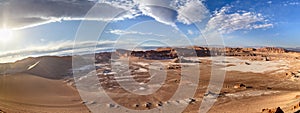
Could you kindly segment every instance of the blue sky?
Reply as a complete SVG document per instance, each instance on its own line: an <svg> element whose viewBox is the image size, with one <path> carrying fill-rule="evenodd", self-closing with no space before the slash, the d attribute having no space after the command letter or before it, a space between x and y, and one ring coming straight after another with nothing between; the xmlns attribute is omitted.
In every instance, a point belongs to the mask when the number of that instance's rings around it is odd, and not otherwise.
<svg viewBox="0 0 300 113"><path fill-rule="evenodd" d="M82 48L92 48L88 45L91 38L90 34L93 32L93 26L102 23L108 23L98 41L99 45L97 50L106 50L114 47L127 48L134 48L138 45L150 46L167 45L177 46L194 45L208 45L207 41L212 45L224 44L226 46L269 46L292 47L299 47L300 37L300 15L298 14L300 10L300 0L218 0L169 0L164 1L158 0L103 0L101 4L96 0L42 0L38 1L30 0L0 0L0 9L2 13L0 21L0 30L7 29L11 32L12 36L8 37L1 36L0 38L0 57L13 60L11 59L36 55L59 55L70 54L78 29L82 21L87 21L91 23L90 29L85 29L84 31L86 38L79 43L83 45L80 50L85 51L87 50ZM90 10L95 4L99 4L94 12ZM84 17L90 11L95 15L88 17ZM1 41L6 38L10 38L10 41ZM116 18L114 14L119 14Z"/></svg>

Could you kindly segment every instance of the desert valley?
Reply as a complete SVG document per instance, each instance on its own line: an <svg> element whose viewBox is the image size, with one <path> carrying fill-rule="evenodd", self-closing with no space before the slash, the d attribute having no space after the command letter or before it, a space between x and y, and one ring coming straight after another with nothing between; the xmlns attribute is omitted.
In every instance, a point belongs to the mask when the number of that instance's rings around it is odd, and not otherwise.
<svg viewBox="0 0 300 113"><path fill-rule="evenodd" d="M120 109L121 106L132 110L144 110L155 109L159 110L170 105L179 106L187 106L183 112L190 113L195 113L199 112L201 103L205 97L216 96L217 100L208 112L211 113L282 113L280 112L290 113L299 112L300 108L300 53L280 48L267 47L259 48L213 48L193 46L194 47L180 47L174 48L166 47L158 48L154 50L136 51L132 51L119 49L114 52L95 53L94 57L96 62L92 65L88 65L81 68L72 68L72 56L51 56L31 57L11 63L0 64L0 113L12 113L16 112L29 113L44 113L51 112L77 113L93 112L88 108L98 105L97 100L89 101L82 100L77 89L76 81L86 83L91 87L102 87L103 91L102 93L107 95L116 103L106 103L97 107L103 112L107 109ZM211 71L224 71L225 79L220 92L208 91L208 86L213 75L218 78L219 74ZM184 97L180 99L170 99L178 89L179 85L187 87L196 86L195 93L190 97ZM89 83L89 76L73 76L73 72L92 71L96 72L99 83ZM146 93L143 95L133 94L124 89L121 85L130 86L131 90L141 93ZM127 69L123 70L119 68L126 65L121 61L125 59L128 61ZM192 80L200 80L196 83L182 80L182 76ZM155 75L158 80L163 80L163 84L151 80ZM169 110L160 112L177 112ZM118 65L118 69L113 67ZM200 70L197 74L195 70Z"/></svg>

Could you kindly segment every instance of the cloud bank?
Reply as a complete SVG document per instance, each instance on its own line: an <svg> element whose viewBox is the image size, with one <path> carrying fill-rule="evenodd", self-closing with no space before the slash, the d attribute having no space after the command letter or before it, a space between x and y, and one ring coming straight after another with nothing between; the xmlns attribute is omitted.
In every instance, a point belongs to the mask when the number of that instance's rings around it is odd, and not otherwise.
<svg viewBox="0 0 300 113"><path fill-rule="evenodd" d="M60 42L56 42L50 43L46 45L29 47L24 49L12 51L2 52L0 53L0 57L2 60L5 59L4 61L8 61L12 59L17 59L17 60L31 56L39 56L50 55L59 56L77 54L84 54L101 51L106 51L112 49L113 49L113 45L115 44L115 41L103 41L99 42L89 41L77 42L76 44L76 48L74 48L74 41L58 41ZM96 47L93 45L97 45Z"/></svg>
<svg viewBox="0 0 300 113"><path fill-rule="evenodd" d="M97 1L87 0L4 0L0 0L0 11L2 11L0 17L0 27L5 27L9 28L20 29L37 26L43 24L65 20L81 20L85 19L90 20L94 20L107 21L113 19L117 20L121 20L133 18L136 16L137 12L127 9L131 6L126 7L119 5L113 4L113 2L107 2L99 4L98 8L97 13L101 14L101 16L93 18L84 18L88 11L95 5ZM114 17L113 12L127 12L117 17Z"/></svg>
<svg viewBox="0 0 300 113"><path fill-rule="evenodd" d="M2 11L2 15L0 15L0 27L3 27L17 29L23 29L53 22L57 22L65 20L86 20L109 21L117 21L135 18L142 15L151 17L157 21L177 28L176 23L179 22L188 25L197 22L206 22L207 20L206 30L210 30L215 29L219 30L222 34L226 33L230 33L237 30L243 30L267 28L271 27L274 25L268 22L262 14L253 12L241 11L230 13L231 6L226 6L216 11L209 17L209 11L202 0L130 0L101 0L100 4L98 0L0 0L0 11ZM97 7L97 10L92 10L96 17L91 17L85 18L85 16L93 6ZM120 15L114 15L120 13Z"/></svg>
<svg viewBox="0 0 300 113"><path fill-rule="evenodd" d="M108 33L119 35L147 35L160 37L164 37L164 35L162 35L151 33L146 33L135 31L129 31L117 29L113 30L110 30Z"/></svg>
<svg viewBox="0 0 300 113"><path fill-rule="evenodd" d="M157 21L168 25L175 26L175 22L180 22L186 24L190 24L194 22L201 22L206 16L208 11L200 0L167 0L163 1L159 0L103 0L100 4L98 0L0 0L0 11L2 11L0 17L0 27L4 27L14 29L22 29L36 26L53 22L57 22L65 20L94 20L103 21L120 20L131 19L141 15L147 16L151 17ZM96 3L97 10L90 13L97 13L97 17L92 17L84 18L87 13ZM121 12L123 13L116 17L112 14L120 13Z"/></svg>
<svg viewBox="0 0 300 113"><path fill-rule="evenodd" d="M231 13L229 13L231 8L230 6L226 6L224 7L223 7L219 10L214 13L208 22L205 31L218 30L221 34L225 34L230 33L234 31L241 30L247 30L264 28L268 28L273 26L273 24L269 23L268 22L268 21L262 14L253 12L242 11Z"/></svg>

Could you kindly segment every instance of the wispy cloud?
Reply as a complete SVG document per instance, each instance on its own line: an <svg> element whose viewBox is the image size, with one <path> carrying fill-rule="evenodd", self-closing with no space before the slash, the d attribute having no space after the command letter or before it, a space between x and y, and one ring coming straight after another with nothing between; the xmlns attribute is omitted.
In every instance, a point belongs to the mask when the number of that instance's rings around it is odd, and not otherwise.
<svg viewBox="0 0 300 113"><path fill-rule="evenodd" d="M153 18L157 21L171 26L176 27L175 22L180 22L186 24L191 24L195 22L200 22L207 17L208 11L208 10L205 6L201 0L164 0L166 1L158 0L133 0L136 1L139 5L139 10L143 13L141 14L149 16Z"/></svg>
<svg viewBox="0 0 300 113"><path fill-rule="evenodd" d="M32 46L24 49L18 50L9 51L0 53L0 58L3 59L12 59L25 58L31 56L40 56L49 55L58 56L62 55L83 54L91 53L99 51L111 49L113 48L113 44L115 44L115 41L101 41L97 42L91 41L86 41L74 43L74 41L58 41L60 42L55 42L40 46ZM76 46L73 45L76 44Z"/></svg>
<svg viewBox="0 0 300 113"><path fill-rule="evenodd" d="M265 24L257 25L253 25L253 27L254 29L267 28L273 27L273 24L272 24L268 23L270 24Z"/></svg>
<svg viewBox="0 0 300 113"><path fill-rule="evenodd" d="M190 35L193 35L195 33L191 30L189 30L186 32Z"/></svg>
<svg viewBox="0 0 300 113"><path fill-rule="evenodd" d="M220 33L225 34L231 33L231 32L239 30L247 30L256 29L273 27L273 25L272 23L268 23L268 21L262 14L253 12L242 11L231 13L229 13L231 8L230 6L226 6L215 12L208 22L206 27L206 31L214 30L218 30Z"/></svg>
<svg viewBox="0 0 300 113"><path fill-rule="evenodd" d="M136 17L142 15L148 16L153 18L157 21L162 23L176 27L175 22L180 22L186 24L190 24L194 22L199 22L203 20L208 12L202 1L198 0L167 0L163 1L159 0L102 0L100 4L97 0L0 0L0 10L2 11L2 15L0 15L0 23L1 27L5 27L15 29L22 29L36 26L53 22L57 22L66 20L86 20L109 21L116 21L135 18ZM88 12L94 16L85 17ZM89 10L94 6L95 10Z"/></svg>
<svg viewBox="0 0 300 113"><path fill-rule="evenodd" d="M296 0L292 0L290 1L284 1L283 4L285 6L289 6L289 5L293 6L297 6L300 5L300 2Z"/></svg>
<svg viewBox="0 0 300 113"><path fill-rule="evenodd" d="M84 20L82 19L91 20L107 21L114 20L122 20L130 18L134 18L139 13L134 10L130 10L131 6L125 7L119 7L122 5L108 4L113 2L97 4L95 7L98 7L92 13L96 12L100 14L95 14L95 17L84 18L88 11L95 5L97 1L87 0L7 0L0 2L0 10L3 12L0 16L0 23L1 27L4 27L16 29L22 29L36 26L48 23L66 20ZM117 13L123 13L116 16Z"/></svg>
<svg viewBox="0 0 300 113"><path fill-rule="evenodd" d="M193 0L191 1L190 1L186 3L185 4L185 5L179 7L178 11L178 15L177 17L180 22L187 24L191 24L195 22L200 22L208 16L208 12L209 12L207 8L205 6L201 1Z"/></svg>
<svg viewBox="0 0 300 113"><path fill-rule="evenodd" d="M110 33L118 35L148 35L160 37L164 37L164 35L157 34L151 33L146 33L135 31L129 31L117 29L113 30L111 30L107 33Z"/></svg>

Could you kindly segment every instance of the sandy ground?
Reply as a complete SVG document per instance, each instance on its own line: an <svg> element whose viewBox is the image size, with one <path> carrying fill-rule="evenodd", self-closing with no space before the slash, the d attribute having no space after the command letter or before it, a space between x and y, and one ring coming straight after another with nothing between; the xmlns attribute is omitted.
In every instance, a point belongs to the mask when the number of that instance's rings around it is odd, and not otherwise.
<svg viewBox="0 0 300 113"><path fill-rule="evenodd" d="M230 101L224 102L217 102L214 107L210 110L210 113L259 113L263 110L261 109L270 108L276 108L277 106L281 106L285 112L289 113L297 111L297 109L295 110L293 109L293 105L297 105L299 103L293 101L300 101L297 99L295 99L295 95L297 95L300 93L299 91L295 91L287 92L284 91L284 92L269 95L257 96L250 97L246 97L239 99L230 99ZM218 100L223 101L227 99L221 98Z"/></svg>
<svg viewBox="0 0 300 113"><path fill-rule="evenodd" d="M5 112L12 113L16 112L29 113L52 113L57 112L55 113L70 112L75 112L79 113L88 112L88 109L83 105L76 89L67 85L61 80L52 80L44 78L39 77L35 75L25 74L16 74L14 75L10 75L0 76L0 109Z"/></svg>
<svg viewBox="0 0 300 113"><path fill-rule="evenodd" d="M286 112L293 112L298 111L299 107L294 108L295 104L299 106L299 100L295 97L300 94L300 83L297 76L300 65L300 61L296 59L275 59L271 61L255 61L244 58L236 57L226 57L225 61L214 57L218 70L227 70L225 80L217 102L214 105L209 111L211 113L258 113L267 108L275 108L280 107ZM138 110L154 109L158 108L158 103L164 103L163 107L169 104L181 106L188 105L184 112L191 113L197 113L201 102L205 95L209 81L210 81L212 64L211 58L207 57L189 58L186 59L202 62L198 64L192 63L186 63L180 66L192 67L199 64L199 67L182 72L187 75L194 75L194 69L199 69L200 73L199 84L192 84L187 81L181 81L180 76L181 70L178 68L167 69L169 65L180 65L177 63L169 63L173 60L163 60L159 61L166 71L166 75L165 84L153 94L147 95L133 95L119 86L115 81L120 80L130 86L134 86L133 82L128 82L131 77L140 84L147 83L151 77L148 72L150 63L158 61L147 60L135 58L131 58L131 64L129 68L133 75L120 77L110 77L118 72L111 71L111 65L96 64L100 66L97 71L101 84L90 84L98 87L102 86L109 97L115 101L115 103L108 103L98 108L105 109L120 109L115 106L123 106L129 109ZM46 112L69 113L78 112L83 113L89 111L82 101L76 89L71 85L72 80L67 81L60 79L52 79L24 73L9 75L0 75L0 110L7 112L34 112L41 113ZM191 97L186 97L176 100L169 100L177 89L180 82L183 82L185 86L198 86L195 94ZM132 87L133 89L146 92L155 89L157 85L152 85L141 87ZM87 76L79 79L88 82L90 78ZM148 108L143 105L148 102L154 105ZM195 99L195 102L189 104L189 98ZM156 72L161 68L151 68ZM195 79L195 76L191 76L190 79ZM288 75L291 71L295 74ZM93 100L93 103L97 103L97 100ZM86 102L87 105L92 103Z"/></svg>

